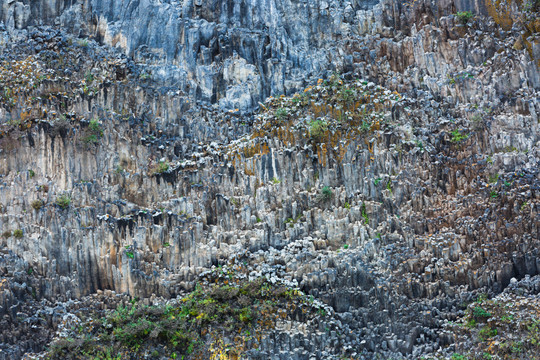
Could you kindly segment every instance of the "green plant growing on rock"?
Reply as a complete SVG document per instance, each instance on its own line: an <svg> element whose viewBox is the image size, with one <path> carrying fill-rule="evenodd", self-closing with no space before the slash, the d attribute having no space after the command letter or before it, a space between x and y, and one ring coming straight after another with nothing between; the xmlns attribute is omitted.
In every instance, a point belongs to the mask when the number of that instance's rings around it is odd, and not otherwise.
<svg viewBox="0 0 540 360"><path fill-rule="evenodd" d="M39 199L35 199L37 200L32 201L31 205L33 209L38 210L39 210L43 207L44 203L43 200Z"/></svg>
<svg viewBox="0 0 540 360"><path fill-rule="evenodd" d="M499 175L500 174L496 173L489 176L489 183L497 183L499 176Z"/></svg>
<svg viewBox="0 0 540 360"><path fill-rule="evenodd" d="M368 225L369 223L369 217L367 213L365 203L362 203L361 212L362 217L363 217L365 224Z"/></svg>
<svg viewBox="0 0 540 360"><path fill-rule="evenodd" d="M156 164L151 165L149 171L149 175L151 176L164 173L168 171L170 169L170 165L168 161L160 161Z"/></svg>
<svg viewBox="0 0 540 360"><path fill-rule="evenodd" d="M496 329L486 326L481 329L478 334L479 338L484 341L497 335L498 332L497 329Z"/></svg>
<svg viewBox="0 0 540 360"><path fill-rule="evenodd" d="M94 118L89 123L88 127L85 132L85 135L82 140L85 144L90 145L94 145L99 143L99 139L103 136L103 131L100 124L98 120Z"/></svg>
<svg viewBox="0 0 540 360"><path fill-rule="evenodd" d="M326 202L330 201L333 195L332 189L330 187L326 186L322 188L318 196L318 197L319 202Z"/></svg>
<svg viewBox="0 0 540 360"><path fill-rule="evenodd" d="M316 141L320 141L328 130L328 124L326 121L319 119L320 120L315 120L309 123L309 133L311 138Z"/></svg>
<svg viewBox="0 0 540 360"><path fill-rule="evenodd" d="M62 195L56 198L55 204L64 210L68 208L70 206L71 200L70 196L66 195Z"/></svg>
<svg viewBox="0 0 540 360"><path fill-rule="evenodd" d="M288 115L288 110L285 108L280 108L276 110L275 115L276 119L280 120L278 121L283 121Z"/></svg>
<svg viewBox="0 0 540 360"><path fill-rule="evenodd" d="M362 120L362 122L360 128L361 132L366 133L370 131L371 127L371 123L366 120Z"/></svg>
<svg viewBox="0 0 540 360"><path fill-rule="evenodd" d="M91 131L95 134L101 136L103 135L103 131L100 124L98 120L94 118L90 121L89 126L90 131Z"/></svg>
<svg viewBox="0 0 540 360"><path fill-rule="evenodd" d="M18 239L22 238L23 236L23 230L19 229L17 229L13 231L13 236Z"/></svg>
<svg viewBox="0 0 540 360"><path fill-rule="evenodd" d="M469 135L465 133L461 133L460 131L456 129L451 132L451 137L450 141L454 143L459 143L467 139Z"/></svg>
<svg viewBox="0 0 540 360"><path fill-rule="evenodd" d="M35 172L31 169L28 170L28 171L30 178L33 178L35 176Z"/></svg>
<svg viewBox="0 0 540 360"><path fill-rule="evenodd" d="M487 319L487 318L491 317L491 314L484 309L483 307L479 306L475 306L472 311L472 317L477 320Z"/></svg>
<svg viewBox="0 0 540 360"><path fill-rule="evenodd" d="M271 180L274 185L276 185L281 183L281 180L276 177L273 177L272 180Z"/></svg>
<svg viewBox="0 0 540 360"><path fill-rule="evenodd" d="M92 73L89 71L87 71L85 75L85 80L86 84L90 84L94 81L94 77Z"/></svg>
<svg viewBox="0 0 540 360"><path fill-rule="evenodd" d="M457 12L455 15L459 22L464 25L468 23L474 16L474 15L472 12L468 11L465 11L461 12Z"/></svg>

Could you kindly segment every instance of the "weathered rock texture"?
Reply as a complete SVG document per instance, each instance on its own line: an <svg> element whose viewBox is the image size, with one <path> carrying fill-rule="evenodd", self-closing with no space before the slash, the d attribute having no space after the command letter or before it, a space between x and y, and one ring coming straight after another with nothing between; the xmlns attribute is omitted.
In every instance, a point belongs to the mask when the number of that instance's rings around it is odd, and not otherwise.
<svg viewBox="0 0 540 360"><path fill-rule="evenodd" d="M1 1L0 63L0 246L0 312L4 318L0 338L0 359L18 358L26 352L43 350L58 322L32 320L31 310L106 290L147 298L155 295L168 298L193 289L199 273L233 258L247 262L255 275L282 278L332 307L324 323L308 331L286 324L262 340L259 349L248 352L249 358L302 359L346 356L371 359L377 353L400 358L453 353L455 338L443 325L463 315L462 304L480 292L499 293L514 279L539 274L539 170L540 54L538 13L514 3L455 2L259 1ZM355 118L364 109L355 105L349 116L337 100L344 84L352 84L353 104L362 99L373 117ZM464 25L453 13L468 9L478 14ZM312 122L319 117L329 126L315 137ZM397 98L379 106L379 94L394 94ZM72 200L64 210L56 202L63 194ZM251 114L270 94L276 96L259 107L260 115ZM335 70L344 74L341 79L330 76ZM292 99L278 94L303 94Z"/></svg>

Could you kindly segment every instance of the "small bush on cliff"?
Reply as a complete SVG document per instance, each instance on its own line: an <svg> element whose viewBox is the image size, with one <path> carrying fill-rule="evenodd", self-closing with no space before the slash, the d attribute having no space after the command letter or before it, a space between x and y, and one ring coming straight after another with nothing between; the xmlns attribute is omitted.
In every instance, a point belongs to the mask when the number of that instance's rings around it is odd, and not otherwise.
<svg viewBox="0 0 540 360"><path fill-rule="evenodd" d="M328 125L326 121L322 120L316 120L309 123L309 130L310 136L313 140L318 141L320 141L324 136L328 129Z"/></svg>
<svg viewBox="0 0 540 360"><path fill-rule="evenodd" d="M99 139L103 136L103 131L99 122L97 119L92 119L89 124L82 139L85 144L89 145L93 144L97 144L99 143Z"/></svg>
<svg viewBox="0 0 540 360"><path fill-rule="evenodd" d="M464 133L462 133L458 130L457 129L451 132L452 137L451 137L450 141L454 143L459 143L468 138L468 134Z"/></svg>
<svg viewBox="0 0 540 360"><path fill-rule="evenodd" d="M170 165L168 161L160 161L156 164L154 164L150 166L149 173L150 176L158 174L161 174L169 170L170 169Z"/></svg>
<svg viewBox="0 0 540 360"><path fill-rule="evenodd" d="M33 209L38 210L39 210L43 207L44 203L42 200L38 199L33 201L32 201L31 205Z"/></svg>
<svg viewBox="0 0 540 360"><path fill-rule="evenodd" d="M62 209L64 210L68 208L69 207L71 202L71 198L67 195L62 195L57 198L55 203Z"/></svg>
<svg viewBox="0 0 540 360"><path fill-rule="evenodd" d="M330 187L326 186L322 188L318 196L318 201L321 202L326 202L330 201L333 195L332 189Z"/></svg>
<svg viewBox="0 0 540 360"><path fill-rule="evenodd" d="M280 121L284 120L288 115L288 112L286 108L278 108L275 113L275 117Z"/></svg>
<svg viewBox="0 0 540 360"><path fill-rule="evenodd" d="M464 24L464 25L468 23L470 19L471 19L475 16L474 15L472 12L468 11L463 11L465 12L458 12L456 13L456 17L460 23Z"/></svg>
<svg viewBox="0 0 540 360"><path fill-rule="evenodd" d="M23 237L23 231L21 229L17 229L13 231L13 235L14 237L19 239Z"/></svg>

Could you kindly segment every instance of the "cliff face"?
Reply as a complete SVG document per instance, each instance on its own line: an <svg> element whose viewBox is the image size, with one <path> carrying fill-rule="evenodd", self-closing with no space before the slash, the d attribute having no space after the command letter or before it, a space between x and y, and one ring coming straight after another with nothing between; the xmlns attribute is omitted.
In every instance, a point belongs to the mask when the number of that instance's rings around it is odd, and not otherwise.
<svg viewBox="0 0 540 360"><path fill-rule="evenodd" d="M416 358L423 355L447 356L471 347L448 323L465 316L463 305L483 291L493 297L519 278L532 296L537 293L540 177L539 168L540 57L538 7L515 3L461 2L254 1L2 1L0 9L0 188L0 312L3 316L0 335L0 359L19 358L24 352L41 352L66 320L83 307L108 308L126 299L111 292L147 299L172 298L194 289L200 274L216 265L242 262L252 278L263 276L299 289L326 304L326 314L311 323L298 316L267 332L249 358L372 357L377 355Z"/></svg>

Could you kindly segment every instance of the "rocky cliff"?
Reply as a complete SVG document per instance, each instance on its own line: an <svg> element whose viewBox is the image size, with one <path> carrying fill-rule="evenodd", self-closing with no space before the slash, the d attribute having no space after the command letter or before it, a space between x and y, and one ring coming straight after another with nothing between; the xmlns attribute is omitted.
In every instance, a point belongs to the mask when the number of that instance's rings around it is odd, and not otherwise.
<svg viewBox="0 0 540 360"><path fill-rule="evenodd" d="M539 197L540 27L538 2L480 1L394 2L249 0L221 1L24 1L2 0L0 8L0 320L0 359L39 358L107 358L102 343L72 345L86 326L97 337L106 334L120 358L170 358L175 350L191 358L311 359L354 358L536 358L538 349ZM119 317L136 316L157 324L156 313L106 311L135 302L181 309L172 318L188 316L199 337L159 346L160 333L147 342L145 330L128 339L121 337ZM234 313L236 321L223 330L209 314L224 318ZM207 307L214 302L230 304L232 311ZM106 319L101 329L90 316ZM195 331L181 323L178 333ZM158 324L149 327L148 334L158 334ZM233 332L244 333L240 347Z"/></svg>

